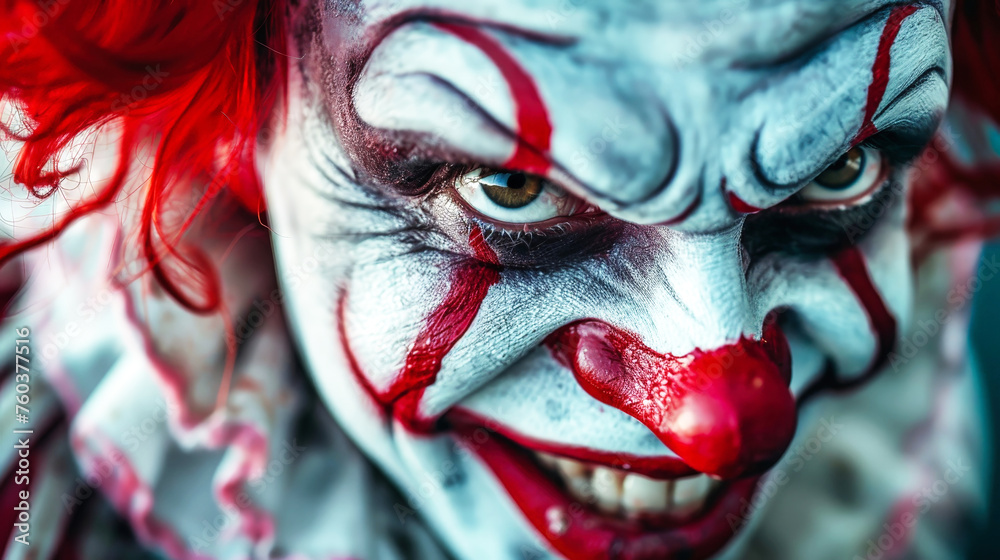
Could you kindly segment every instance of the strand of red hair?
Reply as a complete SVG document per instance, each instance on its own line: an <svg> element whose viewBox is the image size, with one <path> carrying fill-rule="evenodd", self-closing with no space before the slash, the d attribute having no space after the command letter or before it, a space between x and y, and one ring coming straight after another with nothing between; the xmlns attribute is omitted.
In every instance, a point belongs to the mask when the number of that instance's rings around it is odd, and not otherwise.
<svg viewBox="0 0 1000 560"><path fill-rule="evenodd" d="M0 25L0 98L16 107L29 126L26 132L3 128L6 137L23 142L15 161L13 180L39 199L53 195L61 181L79 169L57 169L59 154L75 137L109 123L121 132L117 171L101 191L55 219L48 229L33 236L0 245L0 263L56 237L78 218L112 204L126 183L140 149L152 144L154 156L141 213L140 239L148 268L161 286L186 308L199 313L213 313L221 303L219 278L194 245L182 244L181 234L210 201L224 191L255 214L263 206L253 160L256 135L266 125L285 81L283 6L279 2L256 0L165 0L142 2L111 0L104 2L3 0ZM179 224L165 215L168 209L176 211L176 199L199 200Z"/></svg>
<svg viewBox="0 0 1000 560"><path fill-rule="evenodd" d="M31 248L47 243L81 217L109 206L122 191L140 149L152 145L154 157L142 207L139 234L147 269L158 284L183 306L197 313L220 312L222 287L214 263L194 244L185 244L181 235L201 211L222 193L241 202L255 221L263 203L253 160L256 137L269 120L286 81L285 6L280 0L109 0L100 3L75 0L0 0L0 100L14 105L30 126L26 132L2 128L0 133L23 142L15 163L14 181L39 199L54 195L62 180L78 170L57 168L58 154L77 136L111 122L121 131L118 168L102 191L55 219L49 228L30 237L0 244L0 264ZM918 235L917 259L935 247L969 238L984 239L1000 233L1000 218L987 212L948 222L938 221L934 211L946 194L960 193L980 208L1000 198L1000 165L990 160L966 167L945 151L916 182L910 196L910 229ZM954 99L984 120L1000 121L1000 3L986 0L958 0L952 38L955 64ZM168 212L192 193L197 201L183 220L170 220Z"/></svg>
<svg viewBox="0 0 1000 560"><path fill-rule="evenodd" d="M152 153L138 225L139 247L147 271L161 288L188 310L201 314L219 313L225 323L228 357L218 402L224 401L235 355L232 319L226 311L217 267L194 242L186 242L182 234L213 200L236 200L249 221L258 222L263 203L254 160L256 139L269 121L286 82L285 3L274 0L108 0L100 3L75 0L0 0L0 102L14 109L27 130L0 121L0 135L21 144L14 163L13 180L39 200L55 195L62 181L80 170L78 165L60 169L60 154L75 138L106 126L120 134L116 170L98 192L55 217L48 228L25 237L0 243L0 266L23 252L53 240L76 220L114 204L134 173L139 153ZM183 208L188 200L196 200L191 208Z"/></svg>

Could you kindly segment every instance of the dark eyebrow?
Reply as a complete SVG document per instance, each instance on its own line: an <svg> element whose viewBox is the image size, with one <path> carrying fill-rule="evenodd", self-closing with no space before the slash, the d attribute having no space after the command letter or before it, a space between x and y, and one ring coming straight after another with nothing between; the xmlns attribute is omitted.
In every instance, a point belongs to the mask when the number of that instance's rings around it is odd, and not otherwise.
<svg viewBox="0 0 1000 560"><path fill-rule="evenodd" d="M400 77L422 77L430 81L460 98L464 106L481 117L499 132L510 139L517 140L519 135L508 126L501 122L487 111L480 104L450 81L434 73L422 71L414 71L396 74L393 76Z"/></svg>
<svg viewBox="0 0 1000 560"><path fill-rule="evenodd" d="M406 144L408 153L426 161L437 160L453 163L466 163L471 155L451 146L446 146L428 134L386 130L369 126L358 117L351 100L361 77L373 53L386 38L401 27L411 23L448 23L490 30L542 44L558 47L568 47L577 43L577 37L541 32L504 22L471 17L454 11L439 9L415 8L400 12L365 27L363 40L347 47L343 63L345 76L342 91L345 98L338 116L341 126L354 129L353 139L345 139L344 144L355 163L362 163L357 170L363 172L386 167L387 161L365 161L371 158L370 154L362 154L351 148L358 144L370 143L387 147L398 147L399 143ZM421 75L460 98L465 106L482 117L501 134L515 140L520 141L519 134L493 117L471 97L449 81L432 73L412 72L410 76Z"/></svg>
<svg viewBox="0 0 1000 560"><path fill-rule="evenodd" d="M869 139L874 147L878 147L889 154L897 162L907 161L919 155L919 151L933 135L936 127L929 128L913 125L910 130L901 130L894 126L880 130ZM764 172L759 156L760 128L755 133L750 149L748 161L753 178L759 184L773 193L789 191L800 185L805 179L785 184L779 184L768 178ZM877 118L905 99L910 93L924 86L936 77L947 83L946 71L938 64L925 71L891 99L887 100L884 107L874 116ZM895 141L890 145L885 145L877 139L891 132ZM830 162L825 162L815 173L819 173Z"/></svg>
<svg viewBox="0 0 1000 560"><path fill-rule="evenodd" d="M895 123L878 131L870 140L871 145L880 149L897 162L908 162L917 157L934 135L938 128L943 115L939 115L929 122L921 124L911 122ZM925 71L900 92L885 102L884 108L875 115L874 119L889 111L908 97L911 93L924 87L936 78L944 84L948 83L947 73L944 67L936 65Z"/></svg>
<svg viewBox="0 0 1000 560"><path fill-rule="evenodd" d="M420 132L372 126L358 118L356 123L366 131L366 146L382 146L381 153L406 153L430 166L444 164L463 165L483 163L499 167L502 162L484 160L432 132ZM391 78L422 78L457 97L464 108L483 119L486 125L500 135L516 142L520 138L514 130L496 118L474 99L449 80L432 72L422 71L413 71L393 74ZM406 158L399 161L375 157L379 150L364 153L364 157L350 157L361 180L374 179L383 183L395 183L391 178L396 167L411 165L415 162ZM389 171L389 173L373 173L374 170ZM398 152L392 149L406 147Z"/></svg>
<svg viewBox="0 0 1000 560"><path fill-rule="evenodd" d="M365 60L388 35L398 28L410 23L432 23L436 22L457 24L489 29L522 38L532 42L554 46L567 47L575 44L579 41L574 36L542 32L499 21L473 17L456 11L443 9L430 9L421 7L405 10L369 26L365 31L366 45L363 51Z"/></svg>
<svg viewBox="0 0 1000 560"><path fill-rule="evenodd" d="M928 83L933 77L937 76L945 84L949 83L946 69L939 65L934 65L926 70L917 77L905 88L891 98L883 101L884 107L874 115L875 119L887 112L914 91Z"/></svg>
<svg viewBox="0 0 1000 560"><path fill-rule="evenodd" d="M755 133L750 147L748 160L749 168L754 179L758 184L774 193L790 190L798 186L812 174L799 180L783 184L777 183L767 177L760 159L760 138L762 129L758 128ZM873 118L877 118L889 110L914 91L928 84L936 76L944 82L948 82L946 69L937 64L928 68L913 80L904 88L890 99L882 99L883 108L875 114ZM924 130L921 126L907 134L901 134L901 138L909 139L912 145L904 145L894 154L897 161L909 160L916 155L912 152L915 146L921 147L933 134L933 130ZM897 3L886 6L858 21L855 26L880 15L886 10L891 10L901 6L914 5L922 3ZM887 129L878 131L879 133L900 132L897 130ZM815 173L820 173L825 166L816 169ZM832 163L834 157L827 163Z"/></svg>

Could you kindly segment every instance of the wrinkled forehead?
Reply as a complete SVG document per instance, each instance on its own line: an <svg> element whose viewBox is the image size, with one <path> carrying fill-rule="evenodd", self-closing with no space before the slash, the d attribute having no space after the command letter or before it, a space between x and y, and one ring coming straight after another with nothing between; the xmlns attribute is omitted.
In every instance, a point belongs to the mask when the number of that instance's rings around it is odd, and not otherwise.
<svg viewBox="0 0 1000 560"><path fill-rule="evenodd" d="M888 7L902 4L896 0L625 0L364 0L344 3L330 14L349 14L356 25L372 28L397 18L426 16L455 17L533 32L542 37L571 39L580 51L596 59L625 60L631 63L676 64L679 58L713 59L727 64L762 64L783 60L825 39L865 17ZM946 18L952 0L935 0L913 3L932 7ZM699 47L697 56L692 56L691 40Z"/></svg>
<svg viewBox="0 0 1000 560"><path fill-rule="evenodd" d="M947 23L950 0L904 3L895 0L412 0L327 3L324 12L324 39L331 53L353 52L350 100L359 119L374 129L412 133L434 139L450 159L464 159L548 175L620 217L643 223L690 223L698 229L719 227L732 218L731 194L757 209L776 204L825 168L864 134L898 128L903 142L917 142L935 128L946 101L950 70Z"/></svg>

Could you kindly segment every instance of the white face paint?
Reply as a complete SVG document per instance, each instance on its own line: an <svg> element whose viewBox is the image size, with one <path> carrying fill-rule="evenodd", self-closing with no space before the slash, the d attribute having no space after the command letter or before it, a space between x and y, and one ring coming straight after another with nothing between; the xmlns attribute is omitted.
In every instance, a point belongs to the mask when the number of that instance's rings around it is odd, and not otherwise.
<svg viewBox="0 0 1000 560"><path fill-rule="evenodd" d="M864 379L881 368L901 325L909 321L912 278L904 219L907 164L932 135L946 104L950 71L945 2L902 6L888 1L721 0L710 2L438 2L335 2L315 10L317 23L300 37L302 64L293 66L285 126L261 160L280 273L304 356L320 390L346 431L404 490L401 518L420 513L456 555L465 558L515 558L531 550L577 558L710 557L735 536L725 517L750 496L755 480L785 452L796 424L796 397Z"/></svg>

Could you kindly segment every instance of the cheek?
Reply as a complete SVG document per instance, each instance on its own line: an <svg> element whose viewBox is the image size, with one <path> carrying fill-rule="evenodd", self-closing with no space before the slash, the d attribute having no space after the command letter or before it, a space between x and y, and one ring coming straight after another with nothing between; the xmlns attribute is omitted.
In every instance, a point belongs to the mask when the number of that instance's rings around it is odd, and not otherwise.
<svg viewBox="0 0 1000 560"><path fill-rule="evenodd" d="M882 221L875 228L853 251L845 252L835 257L834 261L839 275L851 290L865 314L870 333L874 335L877 351L881 354L873 360L875 366L884 366L904 328L910 322L912 314L914 281L911 257L912 244L903 223L904 205L902 200L898 200L893 207L887 209Z"/></svg>
<svg viewBox="0 0 1000 560"><path fill-rule="evenodd" d="M892 353L901 330L909 321L912 313L913 281L910 256L910 241L903 228L903 205L898 203L886 211L879 222L859 244L820 260L808 261L790 258L771 258L754 271L758 282L765 286L762 296L769 306L787 308L794 319L791 329L793 338L802 338L825 353L831 366L825 372L829 388L859 383L891 363ZM808 387L805 391L814 392L819 387ZM797 387L806 381L799 378Z"/></svg>
<svg viewBox="0 0 1000 560"><path fill-rule="evenodd" d="M409 432L425 434L434 427L418 414L418 405L426 387L433 382L440 367L443 351L460 332L448 332L448 326L456 327L446 319L452 310L462 311L453 289L457 269L449 259L430 253L393 258L385 254L354 266L338 298L333 320L336 325L336 335L327 344L334 344L343 356L344 375L370 414L361 419L369 425L373 418L377 420L388 438L399 440L399 434L389 426L398 422ZM395 444L390 444L392 448L387 461L395 465L400 461ZM358 406L350 401L334 405L341 408Z"/></svg>
<svg viewBox="0 0 1000 560"><path fill-rule="evenodd" d="M436 382L446 356L464 336L476 318L491 288L500 281L501 268L494 253L484 241L481 233L475 226L469 236L469 244L476 257L443 258L437 253L411 253L377 265L356 267L354 278L341 297L339 308L340 339L350 359L355 375L376 402L411 430L423 432L433 430L433 421L422 417L418 408L425 389ZM394 318L400 321L388 329L386 321ZM386 293L392 294L387 302Z"/></svg>
<svg viewBox="0 0 1000 560"><path fill-rule="evenodd" d="M342 296L342 314L340 319L346 336L343 342L352 352L359 368L372 386L380 393L388 389L405 363L408 351L418 336L431 312L443 302L447 295L449 261L443 258L413 256L393 259L377 264L355 266Z"/></svg>

